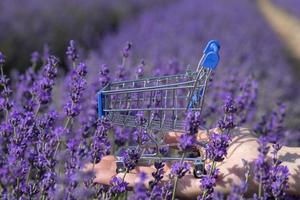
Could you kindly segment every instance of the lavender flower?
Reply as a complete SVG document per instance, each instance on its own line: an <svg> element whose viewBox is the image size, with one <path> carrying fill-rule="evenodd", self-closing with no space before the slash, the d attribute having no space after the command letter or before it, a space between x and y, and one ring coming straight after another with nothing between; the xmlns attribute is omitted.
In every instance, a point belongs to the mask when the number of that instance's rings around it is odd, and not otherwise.
<svg viewBox="0 0 300 200"><path fill-rule="evenodd" d="M91 150L90 155L91 153L92 162L95 163L99 162L103 156L108 155L110 152L111 145L107 137L107 133L108 131L111 127L109 123L108 123L106 119L98 119L97 123L97 127L95 132L93 138L91 146Z"/></svg>
<svg viewBox="0 0 300 200"><path fill-rule="evenodd" d="M180 136L179 141L179 146L180 150L184 150L182 151L188 150L193 148L191 147L194 147L196 143L196 139L195 135L190 135L184 134Z"/></svg>
<svg viewBox="0 0 300 200"><path fill-rule="evenodd" d="M5 63L5 59L6 59L4 55L0 52L0 72L1 70L0 79L0 84L2 88L0 96L0 111L3 110L5 110L6 114L5 112L6 121L7 119L9 110L12 108L13 104L10 100L9 98L11 95L12 91L8 86L9 79L4 75L3 68L3 64Z"/></svg>
<svg viewBox="0 0 300 200"><path fill-rule="evenodd" d="M111 181L110 182L111 186L110 191L113 195L117 195L121 193L123 193L127 190L128 184L129 183L124 182L121 178L117 177L113 177Z"/></svg>
<svg viewBox="0 0 300 200"><path fill-rule="evenodd" d="M148 199L150 195L145 185L145 182L147 178L147 174L143 172L142 171L139 175L139 179L138 183L135 184L134 191L133 195L129 199L136 200Z"/></svg>
<svg viewBox="0 0 300 200"><path fill-rule="evenodd" d="M108 84L110 80L109 74L109 70L107 66L106 65L102 65L100 72L99 80L100 84L100 88L102 88Z"/></svg>
<svg viewBox="0 0 300 200"><path fill-rule="evenodd" d="M152 172L152 177L153 175L154 180L149 183L151 189L155 189L153 188L158 185L162 179L163 177L164 171L163 167L164 169L164 164L161 162L156 162L155 161L154 166L156 170L155 172Z"/></svg>
<svg viewBox="0 0 300 200"><path fill-rule="evenodd" d="M125 58L129 57L129 53L132 47L132 43L128 42L127 43L125 48L124 48L122 52L122 56Z"/></svg>
<svg viewBox="0 0 300 200"><path fill-rule="evenodd" d="M120 127L116 127L114 132L115 134L115 138L114 140L115 144L119 145L117 146L121 146L125 145L125 144L129 139L129 131Z"/></svg>
<svg viewBox="0 0 300 200"><path fill-rule="evenodd" d="M226 98L224 106L223 105L224 118L218 121L218 127L222 130L226 130L226 133L230 133L228 132L235 127L234 120L234 115L237 111L237 108L235 102L231 96L230 96Z"/></svg>
<svg viewBox="0 0 300 200"><path fill-rule="evenodd" d="M138 127L142 127L147 121L148 120L144 117L144 113L142 112L138 112L136 115L136 123Z"/></svg>
<svg viewBox="0 0 300 200"><path fill-rule="evenodd" d="M216 185L217 178L219 174L219 170L217 169L212 169L212 166L210 165L207 166L207 171L211 171L210 172L209 174L202 177L200 181L202 192L203 190L202 194L199 195L198 198L200 200L212 199L213 191L214 193L214 188Z"/></svg>
<svg viewBox="0 0 300 200"><path fill-rule="evenodd" d="M271 185L272 190L272 194L275 198L280 199L285 197L285 192L288 188L288 181L289 171L287 167L286 166L278 165L279 166L275 166L271 169L273 174L273 179Z"/></svg>
<svg viewBox="0 0 300 200"><path fill-rule="evenodd" d="M227 200L240 200L246 192L248 187L248 184L245 182L243 182L239 185L233 185L231 191L232 192L228 195Z"/></svg>
<svg viewBox="0 0 300 200"><path fill-rule="evenodd" d="M163 185L162 189L163 199L171 200L172 196L172 192L174 188L174 186L171 181L169 181Z"/></svg>
<svg viewBox="0 0 300 200"><path fill-rule="evenodd" d="M189 111L186 116L185 123L185 130L188 135L194 135L198 133L199 126L201 125L202 121L201 122L201 117L199 112L195 112Z"/></svg>
<svg viewBox="0 0 300 200"><path fill-rule="evenodd" d="M49 58L47 60L47 64L44 66L42 75L41 77L36 84L33 92L37 97L38 102L41 104L47 104L51 101L52 91L54 84L54 80L57 75L57 71L58 59L54 56L49 56Z"/></svg>
<svg viewBox="0 0 300 200"><path fill-rule="evenodd" d="M125 166L127 170L128 171L129 171L135 168L138 162L141 155L140 154L139 150L134 148L130 148L126 149L127 150L121 152L121 155L123 159Z"/></svg>
<svg viewBox="0 0 300 200"><path fill-rule="evenodd" d="M286 131L284 125L286 107L283 103L278 103L271 113L265 115L261 118L260 122L257 123L255 129L253 130L258 133L267 136L269 141L273 143L274 143L279 140L283 139L284 134Z"/></svg>
<svg viewBox="0 0 300 200"><path fill-rule="evenodd" d="M165 199L163 197L163 190L161 186L155 185L157 186L154 186L152 190L150 195L150 199L161 200ZM167 195L166 199L170 199L169 198Z"/></svg>
<svg viewBox="0 0 300 200"><path fill-rule="evenodd" d="M186 116L185 121L185 134L181 135L179 139L179 148L184 151L192 148L196 143L196 135L198 132L199 127L202 122L199 112L195 112L189 111Z"/></svg>
<svg viewBox="0 0 300 200"><path fill-rule="evenodd" d="M230 97L226 99L225 104L223 107L223 110L225 114L230 114L235 113L237 112L237 108L234 101L231 97Z"/></svg>
<svg viewBox="0 0 300 200"><path fill-rule="evenodd" d="M86 82L86 78L85 78L87 73L86 69L86 65L83 63L79 63L75 69L74 68L71 75L70 90L69 95L71 99L68 101L64 108L67 116L73 118L79 115L81 106L80 105L80 101L82 97L83 93L84 89L85 91Z"/></svg>
<svg viewBox="0 0 300 200"><path fill-rule="evenodd" d="M206 151L207 157L211 160L219 162L222 161L227 154L227 149L229 145L230 139L231 141L229 134L224 133L224 134L211 133L210 135L209 133L209 141L206 147Z"/></svg>
<svg viewBox="0 0 300 200"><path fill-rule="evenodd" d="M74 62L78 59L77 48L76 49L76 44L74 40L70 40L69 45L67 48L66 54L71 61Z"/></svg>
<svg viewBox="0 0 300 200"><path fill-rule="evenodd" d="M36 66L37 62L39 61L40 57L39 53L36 51L34 51L31 55L31 60L32 66Z"/></svg>
<svg viewBox="0 0 300 200"><path fill-rule="evenodd" d="M6 58L2 52L0 52L0 66L2 67L6 61Z"/></svg>
<svg viewBox="0 0 300 200"><path fill-rule="evenodd" d="M183 178L181 177L185 176L186 173L188 173L191 167L189 164L190 163L184 162L182 163L178 162L174 162L176 163L172 164L171 170L171 174L174 176L178 177L179 178Z"/></svg>
<svg viewBox="0 0 300 200"><path fill-rule="evenodd" d="M142 78L144 75L144 71L145 63L143 59L140 64L139 64L137 68L136 73L137 78Z"/></svg>

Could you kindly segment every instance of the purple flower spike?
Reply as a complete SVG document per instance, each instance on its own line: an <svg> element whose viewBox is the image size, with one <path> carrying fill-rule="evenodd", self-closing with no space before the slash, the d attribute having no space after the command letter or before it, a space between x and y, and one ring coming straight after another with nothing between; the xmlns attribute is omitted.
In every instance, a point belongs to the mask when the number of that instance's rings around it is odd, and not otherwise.
<svg viewBox="0 0 300 200"><path fill-rule="evenodd" d="M69 45L67 48L67 49L66 53L69 59L74 62L77 60L78 56L77 51L76 44L74 40L70 40Z"/></svg>
<svg viewBox="0 0 300 200"><path fill-rule="evenodd" d="M39 61L40 57L39 53L36 51L32 53L31 56L31 61L34 66L38 61Z"/></svg>
<svg viewBox="0 0 300 200"><path fill-rule="evenodd" d="M144 113L142 112L138 112L136 115L136 122L137 126L143 126L147 121L148 120L144 117Z"/></svg>
<svg viewBox="0 0 300 200"><path fill-rule="evenodd" d="M79 63L75 69L74 68L71 75L71 79L70 86L69 84L70 90L69 95L71 99L68 101L64 108L65 110L66 115L73 118L79 115L81 107L80 102L81 99L83 95L83 92L87 83L86 78L87 72L87 68L85 64L83 63Z"/></svg>
<svg viewBox="0 0 300 200"><path fill-rule="evenodd" d="M37 83L34 87L34 89L33 93L37 95L37 99L40 104L47 104L51 102L52 96L52 92L54 84L54 79L56 78L57 74L57 66L59 61L58 60L55 56L49 56L47 60L47 64L44 66L42 75L40 79L39 79Z"/></svg>
<svg viewBox="0 0 300 200"><path fill-rule="evenodd" d="M224 113L229 114L235 113L237 112L237 108L233 99L231 98L233 97L228 97L225 102L225 106L224 104L223 109Z"/></svg>
<svg viewBox="0 0 300 200"><path fill-rule="evenodd" d="M113 177L111 181L110 182L111 186L112 185L110 189L110 192L113 194L118 194L123 193L127 190L128 184L129 183L124 182L121 178L117 177Z"/></svg>
<svg viewBox="0 0 300 200"><path fill-rule="evenodd" d="M152 175L154 179L154 180L149 183L150 187L152 188L159 184L161 180L162 180L164 172L164 164L161 162L156 162L155 161L154 166L156 170L156 171L152 173Z"/></svg>
<svg viewBox="0 0 300 200"><path fill-rule="evenodd" d="M109 69L106 65L102 65L101 68L99 78L100 86L101 88L105 86L110 82Z"/></svg>
<svg viewBox="0 0 300 200"><path fill-rule="evenodd" d="M204 200L213 199L212 197L214 190L215 185L216 187L216 182L219 174L219 170L218 169L214 169L212 172L211 169L211 165L208 165L207 170L207 171L211 171L211 173L211 174L203 176L200 181L202 191L205 192L204 198L202 198L203 196L202 194L199 196L198 197L199 200Z"/></svg>
<svg viewBox="0 0 300 200"><path fill-rule="evenodd" d="M137 200L148 199L150 195L147 189L144 184L146 184L143 182L145 182L147 178L147 174L145 172L141 172L139 175L139 181L136 185L135 183L134 192L134 193L130 199L135 200Z"/></svg>
<svg viewBox="0 0 300 200"><path fill-rule="evenodd" d="M190 135L184 134L180 136L179 141L179 148L184 151L184 150L188 150L192 148L194 145L195 147L196 141L196 137L194 135Z"/></svg>
<svg viewBox="0 0 300 200"><path fill-rule="evenodd" d="M195 112L189 111L187 114L185 121L185 126L186 134L190 135L194 135L197 134L199 127L200 126L202 122L201 119L200 112Z"/></svg>
<svg viewBox="0 0 300 200"><path fill-rule="evenodd" d="M229 143L231 139L229 135L230 134L222 134L212 133L210 134L209 135L209 141L206 148L207 157L212 160L217 161L217 162L222 161L227 154L227 149L229 145Z"/></svg>
<svg viewBox="0 0 300 200"><path fill-rule="evenodd" d="M144 72L145 62L142 60L140 64L138 66L136 72L137 78L142 78L144 76Z"/></svg>
<svg viewBox="0 0 300 200"><path fill-rule="evenodd" d="M287 167L286 166L278 165L280 166L276 166L272 169L273 173L273 182L271 183L272 193L275 198L279 199L283 199L285 195L285 192L288 188L288 181L289 171Z"/></svg>
<svg viewBox="0 0 300 200"><path fill-rule="evenodd" d="M180 162L176 162L172 165L171 170L171 174L178 177L179 178L183 178L181 177L185 176L186 173L189 172L189 171L191 167L189 163L185 162L184 162L181 164Z"/></svg>
<svg viewBox="0 0 300 200"><path fill-rule="evenodd" d="M123 159L125 166L127 169L129 171L135 168L141 155L140 156L140 151L139 153L138 149L130 148L125 151L121 152L121 155Z"/></svg>
<svg viewBox="0 0 300 200"><path fill-rule="evenodd" d="M123 49L122 54L124 58L125 58L129 57L129 53L132 47L132 43L128 42L127 41L126 47Z"/></svg>
<svg viewBox="0 0 300 200"><path fill-rule="evenodd" d="M0 52L0 66L3 66L6 61L6 58L2 52Z"/></svg>

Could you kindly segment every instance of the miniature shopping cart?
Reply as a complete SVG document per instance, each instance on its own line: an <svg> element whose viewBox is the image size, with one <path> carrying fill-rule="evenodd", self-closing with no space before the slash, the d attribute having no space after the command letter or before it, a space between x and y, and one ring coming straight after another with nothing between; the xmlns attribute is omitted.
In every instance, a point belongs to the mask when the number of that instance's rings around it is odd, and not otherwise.
<svg viewBox="0 0 300 200"><path fill-rule="evenodd" d="M185 116L187 111L197 111L201 112L206 91L207 84L212 71L216 68L219 61L219 53L220 45L216 40L210 40L204 50L203 55L195 71L187 70L187 72L181 74L156 77L143 78L135 80L115 82L107 84L102 90L98 92L98 111L99 117L105 117L113 124L126 127L140 127L148 131L151 142L146 144L139 144L135 147L141 150L141 160L161 160L165 161L180 160L181 158L172 156L166 157L158 156L158 152L147 153L146 149L152 147L159 147L164 146L164 134L170 131L184 131L184 124ZM194 173L195 177L200 177L204 172L204 160L199 155L198 157L184 158L185 160L194 162ZM117 157L117 172L123 172L125 169L122 157ZM144 119L143 123L137 124L136 115L141 115Z"/></svg>

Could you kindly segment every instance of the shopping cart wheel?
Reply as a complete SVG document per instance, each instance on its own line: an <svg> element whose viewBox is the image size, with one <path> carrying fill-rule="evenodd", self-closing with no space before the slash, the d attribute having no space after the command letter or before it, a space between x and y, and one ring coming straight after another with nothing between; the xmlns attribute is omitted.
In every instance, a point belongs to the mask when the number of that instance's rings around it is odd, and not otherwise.
<svg viewBox="0 0 300 200"><path fill-rule="evenodd" d="M206 173L204 162L201 160L196 160L194 164L194 168L193 173L195 178L202 178Z"/></svg>
<svg viewBox="0 0 300 200"><path fill-rule="evenodd" d="M116 161L116 171L117 175L119 173L125 173L126 172L126 168L124 162L122 161Z"/></svg>

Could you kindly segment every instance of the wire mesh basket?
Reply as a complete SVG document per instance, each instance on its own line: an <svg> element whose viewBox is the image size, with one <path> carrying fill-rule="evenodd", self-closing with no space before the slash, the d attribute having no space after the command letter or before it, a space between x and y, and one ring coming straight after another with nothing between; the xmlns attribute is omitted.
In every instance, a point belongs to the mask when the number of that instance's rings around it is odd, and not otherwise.
<svg viewBox="0 0 300 200"><path fill-rule="evenodd" d="M206 91L207 84L212 71L216 68L219 61L219 53L220 45L216 40L210 40L204 50L201 58L195 71L189 70L185 73L174 75L155 77L151 77L134 80L114 82L107 84L102 90L98 92L98 109L99 117L104 117L109 120L112 124L128 127L137 127L136 116L141 114L145 119L142 125L146 130L160 132L161 138L154 138L153 141L156 145L162 145L164 133L171 131L184 131L185 116L187 111L197 111L201 112ZM155 154L141 156L148 159L155 159ZM165 160L170 160L173 158L165 158ZM194 160L199 162L199 159Z"/></svg>

